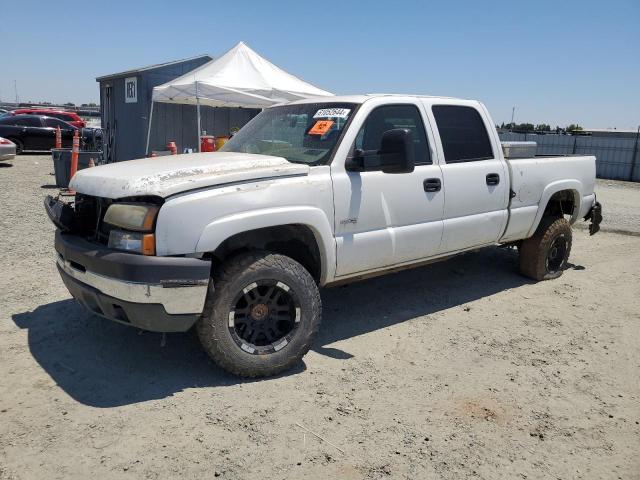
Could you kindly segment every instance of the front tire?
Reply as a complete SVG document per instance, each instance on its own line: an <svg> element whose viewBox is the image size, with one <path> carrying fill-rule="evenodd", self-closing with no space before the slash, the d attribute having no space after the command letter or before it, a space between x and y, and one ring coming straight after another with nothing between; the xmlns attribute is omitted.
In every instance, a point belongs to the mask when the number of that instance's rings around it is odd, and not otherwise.
<svg viewBox="0 0 640 480"><path fill-rule="evenodd" d="M564 217L558 218L544 218L533 236L523 241L520 247L520 270L522 274L538 281L554 279L560 277L566 267L572 246L572 233L570 224Z"/></svg>
<svg viewBox="0 0 640 480"><path fill-rule="evenodd" d="M266 252L253 252L235 257L225 262L214 276L213 283L210 287L202 317L197 324L197 332L203 347L216 364L230 373L243 377L261 377L275 375L296 365L308 351L319 329L321 318L321 301L317 285L307 270L296 261L283 255Z"/></svg>

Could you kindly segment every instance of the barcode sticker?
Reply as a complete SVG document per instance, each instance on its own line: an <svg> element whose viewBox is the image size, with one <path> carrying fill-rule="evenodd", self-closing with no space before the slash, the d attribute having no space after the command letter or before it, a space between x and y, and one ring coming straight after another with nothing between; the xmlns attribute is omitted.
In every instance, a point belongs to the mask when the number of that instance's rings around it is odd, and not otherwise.
<svg viewBox="0 0 640 480"><path fill-rule="evenodd" d="M326 109L320 109L314 114L313 118L339 118L346 119L350 113L351 109L341 108L328 108Z"/></svg>

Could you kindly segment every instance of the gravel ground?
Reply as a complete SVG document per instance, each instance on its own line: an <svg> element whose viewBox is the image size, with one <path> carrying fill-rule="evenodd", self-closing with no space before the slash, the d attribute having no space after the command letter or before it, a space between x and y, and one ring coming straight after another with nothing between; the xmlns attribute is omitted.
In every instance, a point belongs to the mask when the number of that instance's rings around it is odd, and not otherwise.
<svg viewBox="0 0 640 480"><path fill-rule="evenodd" d="M611 181L610 180L598 180L596 191L598 200L604 205L604 220L602 226L604 230L614 232L619 232L623 234L630 232L636 233L640 236L640 184L638 183Z"/></svg>
<svg viewBox="0 0 640 480"><path fill-rule="evenodd" d="M0 297L0 479L171 478L377 479L382 478L513 478L640 479L640 235L640 185L598 181L598 195L605 206L604 232L590 238L582 228L575 231L571 268L555 281L533 283L517 274L517 256L510 250L491 248L435 265L323 291L325 314L320 336L300 367L272 380L241 381L212 366L192 333L168 335L145 333L89 315L71 300L54 268L53 229L42 208L43 195L54 192L51 160L44 156L20 156L12 167L0 168L0 233L5 246L0 255L6 285Z"/></svg>

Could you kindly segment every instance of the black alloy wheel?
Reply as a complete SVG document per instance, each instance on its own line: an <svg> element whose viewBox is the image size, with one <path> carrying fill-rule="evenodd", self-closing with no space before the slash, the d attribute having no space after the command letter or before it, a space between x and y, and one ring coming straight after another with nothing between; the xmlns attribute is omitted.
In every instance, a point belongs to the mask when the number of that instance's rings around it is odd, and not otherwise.
<svg viewBox="0 0 640 480"><path fill-rule="evenodd" d="M280 350L288 344L300 322L300 303L295 294L287 284L276 280L260 280L244 287L236 296L232 302L232 308L229 314L229 329L233 339L242 349L248 353L263 355Z"/></svg>
<svg viewBox="0 0 640 480"><path fill-rule="evenodd" d="M567 250L567 240L563 234L559 234L552 242L547 254L545 265L548 273L553 274L559 271L563 266L565 262Z"/></svg>

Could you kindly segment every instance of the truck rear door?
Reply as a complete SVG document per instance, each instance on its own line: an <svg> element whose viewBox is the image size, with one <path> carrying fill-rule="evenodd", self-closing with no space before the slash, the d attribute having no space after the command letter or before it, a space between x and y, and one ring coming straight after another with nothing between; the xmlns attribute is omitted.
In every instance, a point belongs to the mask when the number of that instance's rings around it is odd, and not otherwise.
<svg viewBox="0 0 640 480"><path fill-rule="evenodd" d="M441 252L451 252L493 243L498 240L506 225L509 189L509 178L504 159L489 135L489 128L494 128L484 111L480 110L478 104L448 104L432 104L430 109L439 142L440 165L443 177L443 188L445 195L443 235L441 247Z"/></svg>

